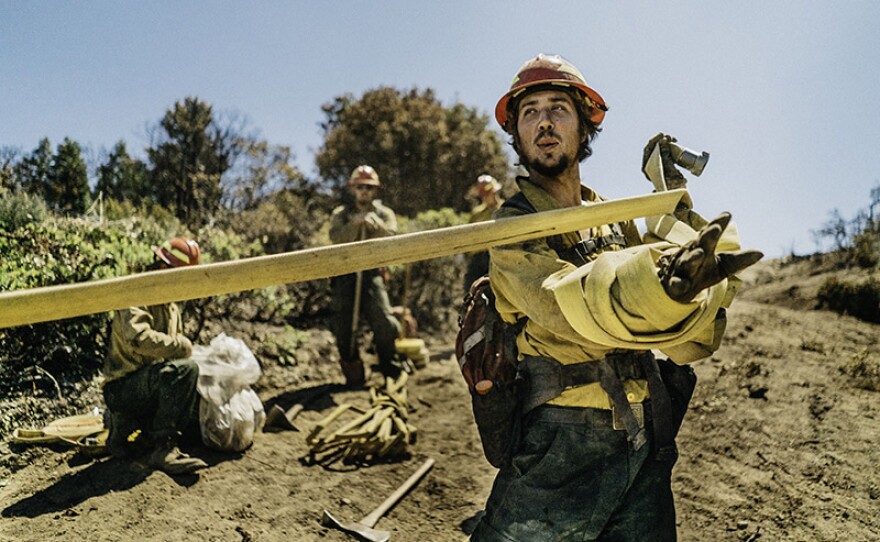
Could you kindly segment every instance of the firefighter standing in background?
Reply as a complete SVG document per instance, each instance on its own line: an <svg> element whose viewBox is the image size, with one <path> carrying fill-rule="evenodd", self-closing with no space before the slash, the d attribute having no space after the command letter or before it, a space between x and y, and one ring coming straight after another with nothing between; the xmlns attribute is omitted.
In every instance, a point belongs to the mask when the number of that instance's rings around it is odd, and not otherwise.
<svg viewBox="0 0 880 542"><path fill-rule="evenodd" d="M395 339L400 335L400 322L393 316L383 274L378 268L357 273L334 277L331 281L331 291L334 314L333 329L340 357L340 363L347 386L362 386L366 380L365 368L358 349L356 331L352 324L362 317L366 319L371 329L381 372L387 376L396 377L406 367L396 357ZM396 215L377 198L381 185L378 174L370 165L360 165L352 172L348 185L353 200L336 208L332 214L329 234L332 242L336 244L389 236L397 233ZM356 294L356 286L360 282L360 293ZM357 308L357 320L354 315Z"/></svg>

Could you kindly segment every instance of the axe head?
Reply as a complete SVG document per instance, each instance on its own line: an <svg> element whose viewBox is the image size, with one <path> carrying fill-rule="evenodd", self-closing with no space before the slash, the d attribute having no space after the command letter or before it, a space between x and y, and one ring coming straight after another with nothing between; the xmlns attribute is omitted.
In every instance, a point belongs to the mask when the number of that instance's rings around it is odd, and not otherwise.
<svg viewBox="0 0 880 542"><path fill-rule="evenodd" d="M269 411L266 417L264 428L264 432L283 431L301 431L291 420L288 416L285 410L276 404Z"/></svg>
<svg viewBox="0 0 880 542"><path fill-rule="evenodd" d="M345 523L340 521L335 518L326 510L323 511L322 524L325 526L338 529L347 533L353 536L359 540L364 540L370 542L388 542L390 535L390 531L384 531L372 528L364 524L356 522Z"/></svg>

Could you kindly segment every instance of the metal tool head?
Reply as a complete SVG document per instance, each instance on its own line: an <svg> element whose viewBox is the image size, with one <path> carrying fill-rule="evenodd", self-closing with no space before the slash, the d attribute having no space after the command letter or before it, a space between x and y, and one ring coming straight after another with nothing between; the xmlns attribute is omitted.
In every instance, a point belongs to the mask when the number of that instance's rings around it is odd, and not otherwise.
<svg viewBox="0 0 880 542"><path fill-rule="evenodd" d="M700 176L709 158L709 152L703 151L700 153L679 145L671 141L669 144L673 159L677 165L682 166L696 176Z"/></svg>
<svg viewBox="0 0 880 542"><path fill-rule="evenodd" d="M264 432L280 431L284 430L295 431L301 431L293 422L290 415L282 408L276 404L268 412L264 425Z"/></svg>
<svg viewBox="0 0 880 542"><path fill-rule="evenodd" d="M335 528L345 532L361 540L372 542L388 542L391 532L379 530L357 522L347 523L342 522L333 517L327 510L323 510L322 523L325 526Z"/></svg>

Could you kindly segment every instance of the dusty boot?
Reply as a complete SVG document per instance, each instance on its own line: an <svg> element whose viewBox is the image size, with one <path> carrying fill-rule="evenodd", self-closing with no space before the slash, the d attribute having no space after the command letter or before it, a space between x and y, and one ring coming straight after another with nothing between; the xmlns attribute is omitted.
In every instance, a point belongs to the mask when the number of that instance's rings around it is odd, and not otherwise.
<svg viewBox="0 0 880 542"><path fill-rule="evenodd" d="M348 361L340 359L340 365L345 378L347 387L360 387L364 386L366 379L364 363L359 359Z"/></svg>
<svg viewBox="0 0 880 542"><path fill-rule="evenodd" d="M137 424L130 418L124 415L109 410L104 412L104 426L109 429L109 433L106 444L108 452L115 458L123 458L127 457L133 453L134 449L133 443L129 440L129 436L138 429Z"/></svg>
<svg viewBox="0 0 880 542"><path fill-rule="evenodd" d="M180 451L172 439L168 439L158 443L155 449L150 455L148 462L150 466L172 475L189 474L201 469L206 468L207 464L202 460L198 458L192 457Z"/></svg>

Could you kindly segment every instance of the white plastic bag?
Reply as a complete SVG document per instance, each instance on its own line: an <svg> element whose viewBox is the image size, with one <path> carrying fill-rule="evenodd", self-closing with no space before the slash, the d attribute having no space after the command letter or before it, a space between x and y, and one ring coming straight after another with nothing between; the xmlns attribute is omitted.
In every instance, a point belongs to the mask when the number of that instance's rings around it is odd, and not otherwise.
<svg viewBox="0 0 880 542"><path fill-rule="evenodd" d="M208 446L219 450L241 452L252 444L254 435L262 426L265 420L265 413L260 399L250 386L257 381L261 373L260 367L253 353L241 340L229 337L222 333L211 341L209 346L193 345L192 358L199 365L198 391L202 399L200 403L200 424L202 440Z"/></svg>

